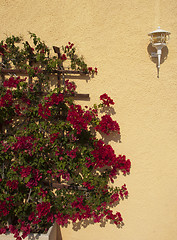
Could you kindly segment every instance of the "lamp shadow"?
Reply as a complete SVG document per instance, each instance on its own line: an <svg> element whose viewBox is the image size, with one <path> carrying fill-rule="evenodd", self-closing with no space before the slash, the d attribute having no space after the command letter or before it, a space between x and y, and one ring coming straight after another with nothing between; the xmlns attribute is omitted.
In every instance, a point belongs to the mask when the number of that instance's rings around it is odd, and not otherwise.
<svg viewBox="0 0 177 240"><path fill-rule="evenodd" d="M156 48L152 46L152 43L150 43L147 48L147 51L152 62L156 64L156 68L157 67L158 61L157 57L152 57L152 53L156 53L157 52ZM167 46L165 46L162 48L162 52L160 64L163 64L165 60L166 60L168 56L168 51L169 53Z"/></svg>

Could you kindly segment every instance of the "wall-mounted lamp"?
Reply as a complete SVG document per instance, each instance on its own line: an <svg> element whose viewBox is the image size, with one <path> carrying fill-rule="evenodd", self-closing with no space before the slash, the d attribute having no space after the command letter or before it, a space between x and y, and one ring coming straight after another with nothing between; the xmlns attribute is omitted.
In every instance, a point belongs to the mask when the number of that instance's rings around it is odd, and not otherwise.
<svg viewBox="0 0 177 240"><path fill-rule="evenodd" d="M159 27L158 28L158 29L154 31L149 33L149 34L147 35L151 37L150 41L151 39L152 46L156 48L157 49L157 53L151 53L151 57L157 57L158 59L157 67L158 71L158 73L157 77L159 77L160 61L161 59L162 49L165 45L166 46L167 43L169 39L170 32L163 30Z"/></svg>

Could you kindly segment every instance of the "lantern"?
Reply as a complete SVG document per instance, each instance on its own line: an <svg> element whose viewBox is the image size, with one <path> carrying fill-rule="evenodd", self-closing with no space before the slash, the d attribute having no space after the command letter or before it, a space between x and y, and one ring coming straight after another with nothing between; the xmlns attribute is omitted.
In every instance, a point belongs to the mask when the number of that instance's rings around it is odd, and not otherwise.
<svg viewBox="0 0 177 240"><path fill-rule="evenodd" d="M157 49L157 53L155 56L153 53L153 57L158 57L158 64L157 62L158 71L159 73L160 65L160 61L162 52L162 48L166 45L169 39L170 32L163 30L159 27L158 28L158 29L148 34L151 38L150 40L152 44L152 46L156 48Z"/></svg>

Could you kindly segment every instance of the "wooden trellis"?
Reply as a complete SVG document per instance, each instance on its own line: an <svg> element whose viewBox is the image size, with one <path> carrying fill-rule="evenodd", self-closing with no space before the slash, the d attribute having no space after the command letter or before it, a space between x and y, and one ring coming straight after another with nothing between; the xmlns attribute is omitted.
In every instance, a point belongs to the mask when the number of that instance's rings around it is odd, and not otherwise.
<svg viewBox="0 0 177 240"><path fill-rule="evenodd" d="M64 69L63 65L59 65L57 69L51 71L50 74L57 74L58 86L59 88L61 85L63 81L63 85L65 85L65 74L74 75L86 75L83 71L73 70ZM1 67L0 70L1 76L4 81L6 75L12 74L13 75L17 74L24 75L28 76L28 74L26 70L22 69L8 69L4 67L3 59L3 55L2 57ZM85 94L75 93L74 96L75 99L88 100L90 99L89 94ZM61 55L60 52L60 48L55 46L53 46L54 52L57 54L58 58L59 60ZM31 60L29 63L30 66L33 66L33 62ZM29 83L32 83L32 79L33 78L29 77ZM47 74L49 73L44 70L42 70L42 72Z"/></svg>
<svg viewBox="0 0 177 240"><path fill-rule="evenodd" d="M64 69L63 65L59 65L57 68L57 69L51 71L50 74L57 74L58 87L61 87L62 84L65 85L65 74L74 75L87 75L83 71L73 70ZM11 68L9 69L5 68L5 66L3 62L3 55L0 69L0 74L3 82L5 80L5 76L8 75L21 75L28 76L28 81L31 85L33 79L29 75L26 70L22 69L15 69ZM90 191L90 190L87 189L78 185L72 184L65 184L54 182L53 181L52 186L55 189L61 189L78 190L86 192L86 193ZM75 93L74 95L74 99L88 100L90 99L89 94L83 94ZM59 47L53 46L54 52L57 54L58 58L59 60L61 56ZM29 61L29 65L32 66L33 66L34 61ZM44 74L49 74L47 71L43 70L42 71ZM38 93L42 95L46 93L43 92L40 92ZM1 52L3 52L3 48L1 49Z"/></svg>

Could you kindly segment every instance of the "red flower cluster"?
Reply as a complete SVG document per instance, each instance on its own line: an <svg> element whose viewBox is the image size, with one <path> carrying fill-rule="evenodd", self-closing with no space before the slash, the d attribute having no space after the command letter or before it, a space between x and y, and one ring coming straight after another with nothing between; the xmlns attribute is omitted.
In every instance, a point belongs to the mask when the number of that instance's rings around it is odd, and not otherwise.
<svg viewBox="0 0 177 240"><path fill-rule="evenodd" d="M4 49L6 52L7 48L7 44L3 44L5 45L1 45L0 48L0 55L4 56Z"/></svg>
<svg viewBox="0 0 177 240"><path fill-rule="evenodd" d="M12 180L14 181L9 180L9 182L8 180L6 184L10 189L14 190L18 188L18 181L16 180Z"/></svg>
<svg viewBox="0 0 177 240"><path fill-rule="evenodd" d="M121 188L120 190L120 194L121 198L124 198L124 196L127 197L128 195L128 193L127 188L125 183Z"/></svg>
<svg viewBox="0 0 177 240"><path fill-rule="evenodd" d="M114 215L112 210L105 210L104 212L106 216L106 219L109 219L113 221L116 225L121 224L119 223L123 221L123 219L121 215L120 212L118 212L115 214Z"/></svg>
<svg viewBox="0 0 177 240"><path fill-rule="evenodd" d="M78 148L74 148L73 150L67 151L66 152L67 156L71 158L72 159L76 158L78 150Z"/></svg>
<svg viewBox="0 0 177 240"><path fill-rule="evenodd" d="M58 212L58 213L54 215L55 219L56 219L56 223L59 225L63 226L68 223L69 216L70 215L66 214L65 215L60 212Z"/></svg>
<svg viewBox="0 0 177 240"><path fill-rule="evenodd" d="M69 42L68 41L68 45L66 45L67 50L68 49L73 49L71 48L75 45L73 43Z"/></svg>
<svg viewBox="0 0 177 240"><path fill-rule="evenodd" d="M121 196L122 200L123 198L128 196L128 192L127 189L126 184L124 184L119 191L119 194L118 192L113 194L112 193L111 199L112 199L110 203L112 204L119 201Z"/></svg>
<svg viewBox="0 0 177 240"><path fill-rule="evenodd" d="M42 69L38 67L34 67L33 69L34 69L35 74L38 74L42 72Z"/></svg>
<svg viewBox="0 0 177 240"><path fill-rule="evenodd" d="M39 218L46 216L50 213L51 204L48 202L41 202L43 203L39 203L36 208L37 212L38 219Z"/></svg>
<svg viewBox="0 0 177 240"><path fill-rule="evenodd" d="M119 195L118 193L113 193L115 194L111 195L111 199L112 199L110 203L112 204L119 201L120 200Z"/></svg>
<svg viewBox="0 0 177 240"><path fill-rule="evenodd" d="M49 108L49 106L43 106L41 103L37 106L39 107L38 112L39 115L44 119L48 119L49 116L51 116L51 112Z"/></svg>
<svg viewBox="0 0 177 240"><path fill-rule="evenodd" d="M50 143L52 143L53 144L58 137L59 133L59 132L55 133L54 133L50 135Z"/></svg>
<svg viewBox="0 0 177 240"><path fill-rule="evenodd" d="M13 225L9 225L9 230L13 235L14 233L14 238L16 238L16 240L21 240L27 237L28 234L29 236L30 232L30 224L25 224L25 222L20 220L19 218L18 222L20 225L20 231ZM21 235L21 238L20 236L20 232L24 233Z"/></svg>
<svg viewBox="0 0 177 240"><path fill-rule="evenodd" d="M94 188L94 186L90 186L92 185L88 182L83 182L82 185L84 186L89 190L95 189Z"/></svg>
<svg viewBox="0 0 177 240"><path fill-rule="evenodd" d="M50 98L49 98L47 103L45 103L49 106L51 106L55 104L58 105L62 102L63 102L64 98L63 94L59 93L60 94L53 93Z"/></svg>
<svg viewBox="0 0 177 240"><path fill-rule="evenodd" d="M12 145L11 148L13 151L24 150L25 153L29 153L31 155L34 141L35 139L31 136L23 136L19 137L16 137L17 141L17 142Z"/></svg>
<svg viewBox="0 0 177 240"><path fill-rule="evenodd" d="M67 58L65 54L64 54L60 57L62 61L68 60L67 59Z"/></svg>
<svg viewBox="0 0 177 240"><path fill-rule="evenodd" d="M67 89L71 94L75 94L74 93L76 89L76 87L75 83L69 82L69 80L66 80L65 83Z"/></svg>
<svg viewBox="0 0 177 240"><path fill-rule="evenodd" d="M17 221L20 223L21 227L20 228L21 232L23 232L22 236L18 238L21 239L19 238L23 239L27 237L30 233L30 224L25 224L25 222L20 220Z"/></svg>
<svg viewBox="0 0 177 240"><path fill-rule="evenodd" d="M119 155L118 158L118 164L117 165L118 169L119 169L125 174L130 172L131 163L129 159L126 160L126 156L124 154L123 156Z"/></svg>
<svg viewBox="0 0 177 240"><path fill-rule="evenodd" d="M99 140L96 144L95 142L95 148L92 152L92 154L94 157L95 161L93 162L92 163L89 159L88 164L89 166L93 166L95 169L99 167L100 168L104 167L105 166L109 166L112 168L109 175L111 181L114 182L113 177L115 177L117 175L117 171L120 170L125 174L130 172L131 163L129 159L127 161L125 155L121 156L120 154L117 158L116 156L114 152L114 151L110 145L106 145L103 141Z"/></svg>
<svg viewBox="0 0 177 240"><path fill-rule="evenodd" d="M91 218L92 216L91 208L86 204L85 205L83 200L84 200L83 196L82 195L81 197L77 197L77 199L72 203L71 204L72 208L74 208L79 209L79 213L78 211L69 218L74 222L76 222L78 218L79 221L83 219Z"/></svg>
<svg viewBox="0 0 177 240"><path fill-rule="evenodd" d="M0 228L0 234L5 234L7 232L8 228L6 227L2 228ZM1 56L1 52L0 54Z"/></svg>
<svg viewBox="0 0 177 240"><path fill-rule="evenodd" d="M39 195L43 197L44 198L47 194L48 192L47 191L42 189L41 187L40 190Z"/></svg>
<svg viewBox="0 0 177 240"><path fill-rule="evenodd" d="M87 130L87 127L90 122L92 118L92 114L86 113L83 111L80 105L71 105L68 112L67 121L69 121L77 131L77 134L80 134L82 130L83 129Z"/></svg>
<svg viewBox="0 0 177 240"><path fill-rule="evenodd" d="M60 176L64 179L68 181L69 181L70 177L70 174L67 172L63 170L59 170L57 174L53 175L53 177L60 177Z"/></svg>
<svg viewBox="0 0 177 240"><path fill-rule="evenodd" d="M26 167L22 166L20 167L21 169L20 173L22 178L28 177L30 175L32 168L31 166Z"/></svg>
<svg viewBox="0 0 177 240"><path fill-rule="evenodd" d="M100 96L100 100L102 100L104 105L109 107L110 105L114 105L114 103L113 99L112 99L105 93Z"/></svg>
<svg viewBox="0 0 177 240"><path fill-rule="evenodd" d="M117 175L117 171L120 170L124 173L123 174L129 173L130 171L131 163L129 159L126 160L126 159L125 155L121 156L120 154L116 159L116 161L112 168L112 169L109 175L111 182L114 182L113 177L115 177Z"/></svg>
<svg viewBox="0 0 177 240"><path fill-rule="evenodd" d="M4 81L3 86L6 87L12 88L16 88L20 81L21 82L27 80L25 79L20 79L20 77L14 78L15 77L10 77L8 80Z"/></svg>
<svg viewBox="0 0 177 240"><path fill-rule="evenodd" d="M94 150L91 152L93 156L95 161L91 163L90 163L95 169L97 168L101 168L105 166L114 166L116 163L117 159L113 149L110 145L106 145L102 140L98 140L100 141L95 142L94 146Z"/></svg>
<svg viewBox="0 0 177 240"><path fill-rule="evenodd" d="M93 69L92 67L88 67L89 74L90 73L96 73L96 75L98 71L96 67Z"/></svg>
<svg viewBox="0 0 177 240"><path fill-rule="evenodd" d="M118 132L116 133L120 134L120 130L119 126L117 122L112 120L112 117L111 119L110 115L107 114L107 115L102 116L101 119L102 119L99 124L100 125L98 125L94 128L98 131L100 131L108 135L112 132Z"/></svg>
<svg viewBox="0 0 177 240"><path fill-rule="evenodd" d="M12 106L13 102L13 98L12 93L10 90L7 90L4 96L1 97L0 102L0 107L5 107Z"/></svg>
<svg viewBox="0 0 177 240"><path fill-rule="evenodd" d="M6 200L2 201L4 200L0 200L0 217L3 216L7 216L8 215L10 211L12 206L13 206L12 199L12 197L8 198L6 198Z"/></svg>
<svg viewBox="0 0 177 240"><path fill-rule="evenodd" d="M104 202L101 206L97 207L97 211L91 209L88 205L84 204L82 195L81 197L77 197L77 199L73 202L71 203L71 207L74 209L79 209L79 211L78 211L71 216L70 216L67 214L65 214L65 215L59 212L56 215L55 213L56 222L61 225L63 226L68 223L69 220L72 220L72 222L80 221L83 219L93 218L95 223L98 222L105 217L105 218L110 220L114 222L116 225L120 224L123 220L120 213L118 212L117 211L114 215L112 210L106 208L106 202ZM101 207L103 210L103 212L100 212Z"/></svg>
<svg viewBox="0 0 177 240"><path fill-rule="evenodd" d="M32 188L38 185L38 183L42 177L42 175L39 171L38 169L33 169L32 174L32 178L30 178L30 179L26 185L28 188Z"/></svg>
<svg viewBox="0 0 177 240"><path fill-rule="evenodd" d="M51 112L50 107L52 107L54 105L59 105L62 101L63 103L64 98L63 94L59 93L60 94L53 93L50 97L46 97L45 99L46 101L44 105L43 106L40 102L38 105L39 109L38 108L38 113L43 119L47 119L51 116Z"/></svg>
<svg viewBox="0 0 177 240"><path fill-rule="evenodd" d="M16 238L16 240L22 240L22 239L19 235L20 231L17 230L19 229L15 229L17 228L13 225L9 225L9 230L13 235L14 233L14 238Z"/></svg>

